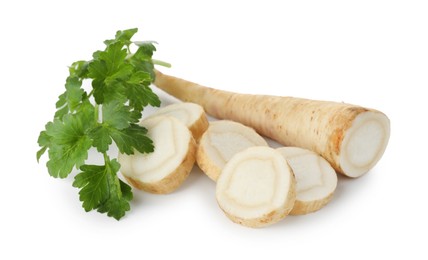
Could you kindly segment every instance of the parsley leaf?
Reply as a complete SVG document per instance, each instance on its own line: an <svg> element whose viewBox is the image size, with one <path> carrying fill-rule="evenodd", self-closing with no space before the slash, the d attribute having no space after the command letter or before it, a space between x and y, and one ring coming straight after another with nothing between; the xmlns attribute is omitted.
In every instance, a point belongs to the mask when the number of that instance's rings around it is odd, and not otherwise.
<svg viewBox="0 0 428 260"><path fill-rule="evenodd" d="M137 71L139 72L134 73L131 77L125 84L127 86L126 95L129 100L129 105L138 111L143 110L144 107L148 105L156 106L160 106L160 101L157 95L147 86L146 87L147 82L151 80L152 78L150 74L146 72L142 71Z"/></svg>
<svg viewBox="0 0 428 260"><path fill-rule="evenodd" d="M102 213L106 213L118 220L125 215L125 212L130 210L129 202L132 198L131 188L117 178L116 172L120 169L120 164L115 160L110 160L107 158L106 164L102 166L96 165L83 165L80 169L83 171L76 175L73 184L74 187L80 188L79 197L83 203L82 205L86 212L95 209Z"/></svg>
<svg viewBox="0 0 428 260"><path fill-rule="evenodd" d="M68 114L63 117L63 121L56 119L46 125L46 130L39 136L39 143L48 145L49 149L49 160L47 163L48 170L51 176L63 178L67 177L74 167L78 168L83 165L88 156L88 150L92 145L92 141L86 133L87 129L91 127L87 121L87 115L84 111L76 114ZM46 144L46 139L49 139L50 143Z"/></svg>
<svg viewBox="0 0 428 260"><path fill-rule="evenodd" d="M146 136L147 129L136 124L131 124L129 127L121 130L116 129L110 132L111 136L115 142L118 147L120 152L124 153L129 155L134 153L134 149L142 153L149 153L154 151L154 148L152 140Z"/></svg>
<svg viewBox="0 0 428 260"><path fill-rule="evenodd" d="M115 101L102 105L102 111L103 123L111 127L118 129L123 129L129 126L130 125L129 121L131 121L131 112L127 106L126 106L122 103Z"/></svg>
<svg viewBox="0 0 428 260"><path fill-rule="evenodd" d="M115 36L115 39L111 40L107 40L103 42L107 45L107 46L116 42L120 42L125 45L128 46L132 43L131 40L131 39L138 30L137 28L134 28L125 30L121 31L118 31Z"/></svg>
<svg viewBox="0 0 428 260"><path fill-rule="evenodd" d="M98 152L103 153L107 152L109 148L109 147L112 143L112 140L110 136L110 129L104 125L100 125L90 131L89 134L90 137L93 141L93 146L96 147Z"/></svg>
<svg viewBox="0 0 428 260"><path fill-rule="evenodd" d="M156 49L152 42L133 42L131 39L139 29L134 28L117 32L114 39L104 41L106 49L93 52L91 61L80 60L72 63L65 84L65 90L58 98L56 105L56 112L52 121L47 123L44 130L39 133L38 143L40 147L36 154L38 162L47 150L48 154L47 168L50 175L57 178L65 178L75 169L82 171L75 176L73 186L80 189L79 196L83 207L86 211L97 210L119 220L130 210L129 202L132 198L132 188L117 177L120 165L115 159L111 160L107 155L110 145L116 145L121 153L132 154L136 151L147 153L154 151L153 141L146 135L148 130L136 124L141 117L143 109L148 105L159 106L160 101L157 95L151 90L150 85L154 79L154 62L159 62L152 59L153 54ZM92 147L102 154L104 159L104 165L89 165L85 163ZM90 80L92 88L88 94L82 87L84 80ZM137 48L136 53L131 52L130 44L135 44Z"/></svg>
<svg viewBox="0 0 428 260"><path fill-rule="evenodd" d="M55 118L61 118L65 115L70 112L74 112L81 102L82 102L84 91L81 87L82 86L82 82L79 78L71 76L67 78L65 86L66 90L63 94L59 96L59 100L56 104L57 109L58 109L55 115Z"/></svg>

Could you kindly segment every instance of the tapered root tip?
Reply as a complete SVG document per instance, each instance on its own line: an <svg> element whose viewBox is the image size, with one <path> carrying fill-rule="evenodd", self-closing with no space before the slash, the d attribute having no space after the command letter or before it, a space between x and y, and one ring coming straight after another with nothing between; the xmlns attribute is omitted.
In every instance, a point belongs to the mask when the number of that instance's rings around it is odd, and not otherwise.
<svg viewBox="0 0 428 260"><path fill-rule="evenodd" d="M351 127L346 132L341 145L341 152L339 156L340 168L344 174L350 177L358 177L368 172L381 158L388 144L390 133L390 122L387 116L382 113L374 111L368 111L358 115L354 120Z"/></svg>

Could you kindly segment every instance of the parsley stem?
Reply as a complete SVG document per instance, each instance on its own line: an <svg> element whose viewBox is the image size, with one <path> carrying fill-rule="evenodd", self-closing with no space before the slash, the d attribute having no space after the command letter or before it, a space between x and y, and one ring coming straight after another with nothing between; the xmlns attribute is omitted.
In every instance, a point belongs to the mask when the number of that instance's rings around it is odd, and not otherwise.
<svg viewBox="0 0 428 260"><path fill-rule="evenodd" d="M166 62L154 59L152 59L152 63L155 65L158 65L163 66L169 68L171 67L171 64Z"/></svg>
<svg viewBox="0 0 428 260"><path fill-rule="evenodd" d="M105 165L108 165L108 163L110 160L110 159L107 153L105 152L103 152L104 162L105 160Z"/></svg>
<svg viewBox="0 0 428 260"><path fill-rule="evenodd" d="M89 94L88 93L88 98L92 96L94 92L94 90L93 88Z"/></svg>
<svg viewBox="0 0 428 260"><path fill-rule="evenodd" d="M99 104L95 104L94 115L95 123L101 123L101 119L99 117L100 108Z"/></svg>

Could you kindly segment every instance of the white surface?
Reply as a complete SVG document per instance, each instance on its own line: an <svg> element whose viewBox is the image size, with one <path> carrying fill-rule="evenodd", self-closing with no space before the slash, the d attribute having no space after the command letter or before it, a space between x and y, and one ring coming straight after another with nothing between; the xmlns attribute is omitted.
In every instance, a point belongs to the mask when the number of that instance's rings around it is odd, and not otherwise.
<svg viewBox="0 0 428 260"><path fill-rule="evenodd" d="M0 6L0 32L1 114L3 130L1 155L2 173L0 228L0 259L115 259L226 259L268 259L274 257L292 259L320 257L324 259L365 259L375 257L402 259L427 259L428 253L426 249L428 181L426 162L428 139L427 96L421 92L428 86L428 5L426 1L401 1L373 0L351 1L210 1L119 1L25 1L1 1ZM116 30L137 27L141 30L135 39L159 41L155 58L173 63L173 68L161 71L213 87L242 92L284 95L349 102L378 109L386 113L391 119L391 139L383 158L367 175L357 179L339 178L338 189L331 203L318 212L306 216L290 217L279 223L264 229L249 229L232 223L217 206L215 199L215 185L211 180L196 170L178 191L165 197L136 192L131 211L124 219L118 222L96 212L85 213L78 199L77 190L71 186L72 178L62 180L49 177L45 165L45 156L40 164L36 163L37 137L46 122L52 118L57 96L62 93L68 66L75 60L90 58L93 51L103 47L102 41L113 36ZM162 96L164 103L171 103L172 99Z"/></svg>

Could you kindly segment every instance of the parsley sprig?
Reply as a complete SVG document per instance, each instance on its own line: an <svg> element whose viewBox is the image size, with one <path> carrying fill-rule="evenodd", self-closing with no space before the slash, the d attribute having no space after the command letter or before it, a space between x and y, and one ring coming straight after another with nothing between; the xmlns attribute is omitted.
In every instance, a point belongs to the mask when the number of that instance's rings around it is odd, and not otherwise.
<svg viewBox="0 0 428 260"><path fill-rule="evenodd" d="M133 154L135 150L144 153L151 153L154 149L152 141L146 136L147 130L137 124L145 106L160 106L160 101L157 95L149 88L154 79L154 65L156 61L151 58L156 49L153 42L134 42L130 40L138 29L129 29L117 32L114 39L104 41L106 46L104 50L94 52L92 61L76 61L69 68L69 75L66 80L64 93L59 96L53 121L47 123L44 130L40 132L38 143L41 148L37 153L37 161L47 150L49 159L46 164L49 174L56 178L66 178L75 168L81 171L74 178L73 186L80 189L79 196L86 211L96 210L118 220L123 217L130 208L129 202L133 197L131 188L117 177L120 166L117 160L110 158L107 152L113 143L117 146L121 153ZM104 165L89 165L85 163L88 158L88 152L93 146L104 157ZM81 85L86 80L90 80L92 87L89 94ZM133 43L138 49L133 53L130 48Z"/></svg>

